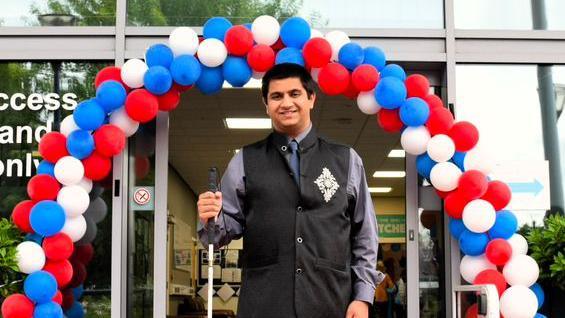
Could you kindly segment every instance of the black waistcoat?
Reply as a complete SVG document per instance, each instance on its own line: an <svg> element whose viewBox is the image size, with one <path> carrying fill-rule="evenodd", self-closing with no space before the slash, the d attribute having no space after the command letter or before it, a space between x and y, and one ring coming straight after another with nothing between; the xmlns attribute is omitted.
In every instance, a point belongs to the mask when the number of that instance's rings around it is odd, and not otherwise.
<svg viewBox="0 0 565 318"><path fill-rule="evenodd" d="M246 195L244 204L245 226L243 245L243 278L239 301L238 317L283 318L294 317L303 318L330 317L343 318L351 298L352 288L351 270L350 219L353 203L346 190L349 166L350 151L348 147L331 143L320 137L312 130L300 143L300 190L295 182L285 156L289 155L286 137L274 132L267 139L243 148ZM337 184L334 194L328 189Z"/></svg>

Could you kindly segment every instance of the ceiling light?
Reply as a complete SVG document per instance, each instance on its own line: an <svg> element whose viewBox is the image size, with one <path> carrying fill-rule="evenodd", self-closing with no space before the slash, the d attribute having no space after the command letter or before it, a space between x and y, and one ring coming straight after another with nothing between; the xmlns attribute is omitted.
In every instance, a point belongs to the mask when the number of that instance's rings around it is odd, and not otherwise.
<svg viewBox="0 0 565 318"><path fill-rule="evenodd" d="M232 129L271 129L272 127L270 118L225 118L225 121L227 128Z"/></svg>
<svg viewBox="0 0 565 318"><path fill-rule="evenodd" d="M389 152L388 157L393 158L404 158L405 156L405 151L400 149L394 149Z"/></svg>
<svg viewBox="0 0 565 318"><path fill-rule="evenodd" d="M390 187L369 187L369 192L372 193L388 193L392 191L392 188Z"/></svg>
<svg viewBox="0 0 565 318"><path fill-rule="evenodd" d="M373 175L373 177L378 178L401 178L405 177L406 174L405 171L375 171Z"/></svg>

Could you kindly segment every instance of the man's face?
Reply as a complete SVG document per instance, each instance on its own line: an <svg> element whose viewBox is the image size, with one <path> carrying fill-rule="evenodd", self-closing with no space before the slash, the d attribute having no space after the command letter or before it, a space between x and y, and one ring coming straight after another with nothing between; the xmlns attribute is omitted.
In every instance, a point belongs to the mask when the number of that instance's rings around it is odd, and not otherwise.
<svg viewBox="0 0 565 318"><path fill-rule="evenodd" d="M268 114L272 120L275 130L288 135L296 136L305 130L309 126L310 120L310 110L314 107L315 97L315 93L309 97L299 78L289 78L270 81L266 104Z"/></svg>

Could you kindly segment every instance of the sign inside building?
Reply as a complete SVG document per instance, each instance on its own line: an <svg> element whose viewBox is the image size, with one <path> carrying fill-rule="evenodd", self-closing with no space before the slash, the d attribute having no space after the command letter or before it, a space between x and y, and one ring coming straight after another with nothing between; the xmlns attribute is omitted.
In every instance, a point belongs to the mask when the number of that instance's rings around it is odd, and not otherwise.
<svg viewBox="0 0 565 318"><path fill-rule="evenodd" d="M405 242L406 230L406 219L404 214L392 215L377 215L377 222L379 230L379 242L386 243L401 243Z"/></svg>

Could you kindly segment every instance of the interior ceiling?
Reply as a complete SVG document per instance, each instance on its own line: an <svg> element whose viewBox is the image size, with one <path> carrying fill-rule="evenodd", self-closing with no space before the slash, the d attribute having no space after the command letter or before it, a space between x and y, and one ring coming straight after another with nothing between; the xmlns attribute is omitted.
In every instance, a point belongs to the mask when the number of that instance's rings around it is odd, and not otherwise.
<svg viewBox="0 0 565 318"><path fill-rule="evenodd" d="M236 149L264 138L271 130L233 130L226 127L224 117L235 117L268 118L261 100L259 89L242 88L244 89L224 89L218 94L211 96L204 95L195 89L185 92L182 96L181 102L174 115L170 117L169 162L195 192L199 193L206 190L208 167L213 166L219 167L220 173L226 168ZM341 96L334 97L318 94L317 101L312 112L312 119L315 127L319 133L337 142L353 146L364 162L367 180L370 187L393 187L390 193L373 194L373 196L386 197L405 196L405 178L372 178L374 171L379 170L404 171L404 158L387 158L391 149L400 149L400 135L387 133L378 126L375 116L367 116L358 110L356 102Z"/></svg>

